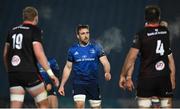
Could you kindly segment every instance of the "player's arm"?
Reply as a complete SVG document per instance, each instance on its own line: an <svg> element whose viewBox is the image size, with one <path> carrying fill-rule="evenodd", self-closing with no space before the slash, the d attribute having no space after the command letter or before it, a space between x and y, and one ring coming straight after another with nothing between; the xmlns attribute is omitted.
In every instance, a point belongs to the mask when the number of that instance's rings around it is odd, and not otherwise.
<svg viewBox="0 0 180 109"><path fill-rule="evenodd" d="M131 78L132 76L133 71L135 62L138 54L139 53L139 49L133 48L131 48L128 53L124 64L123 67L121 74L122 75L126 75L126 78Z"/></svg>
<svg viewBox="0 0 180 109"><path fill-rule="evenodd" d="M5 68L6 71L8 71L8 62L7 64L8 60L7 62L9 50L10 44L6 42L4 48L3 57Z"/></svg>
<svg viewBox="0 0 180 109"><path fill-rule="evenodd" d="M72 68L72 64L73 66L72 62L68 61L67 61L63 71L63 74L60 86L59 91L60 94L64 96L65 94L64 90L64 86L68 79L70 75Z"/></svg>
<svg viewBox="0 0 180 109"><path fill-rule="evenodd" d="M33 48L36 58L43 68L44 70L45 68L45 70L48 74L52 80L53 80L57 87L59 85L59 81L52 71L49 65L48 66L48 62L44 52L43 47L41 43L37 41L34 41L33 44Z"/></svg>
<svg viewBox="0 0 180 109"><path fill-rule="evenodd" d="M169 65L170 71L170 76L172 85L172 89L175 89L176 82L175 81L175 65L174 60L172 52L169 56L168 54Z"/></svg>
<svg viewBox="0 0 180 109"><path fill-rule="evenodd" d="M133 48L131 48L128 53L125 60L122 70L120 74L120 78L119 85L121 88L125 88L126 87L131 91L134 86L132 82L132 76L133 72L136 59L139 52L139 49ZM125 83L126 81L126 85L125 87Z"/></svg>
<svg viewBox="0 0 180 109"><path fill-rule="evenodd" d="M110 64L106 56L105 55L100 57L100 61L102 64L104 68L105 75L105 79L108 80L112 79L111 78L110 69Z"/></svg>

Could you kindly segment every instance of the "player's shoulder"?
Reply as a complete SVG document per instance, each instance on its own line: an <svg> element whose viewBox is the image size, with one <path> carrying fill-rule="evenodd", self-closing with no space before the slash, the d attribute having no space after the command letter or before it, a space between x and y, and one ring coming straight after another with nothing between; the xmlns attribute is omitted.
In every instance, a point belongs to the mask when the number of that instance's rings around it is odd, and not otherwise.
<svg viewBox="0 0 180 109"><path fill-rule="evenodd" d="M77 43L73 43L69 48L71 49L76 48L80 45Z"/></svg>
<svg viewBox="0 0 180 109"><path fill-rule="evenodd" d="M42 29L39 27L35 25L30 25L30 26L32 30L32 31L37 32L42 32Z"/></svg>
<svg viewBox="0 0 180 109"><path fill-rule="evenodd" d="M165 31L170 31L167 29L169 28L165 26L161 26L160 24L159 29Z"/></svg>
<svg viewBox="0 0 180 109"><path fill-rule="evenodd" d="M89 45L90 47L90 49L94 49L98 51L101 50L103 50L103 46L101 45L102 44L96 41L91 41Z"/></svg>
<svg viewBox="0 0 180 109"><path fill-rule="evenodd" d="M140 28L138 32L136 33L135 37L137 37L141 38L145 36L147 35L144 35L148 33L147 32L151 29L153 28L145 27L147 26Z"/></svg>
<svg viewBox="0 0 180 109"><path fill-rule="evenodd" d="M95 41L91 41L89 45L94 48L100 48L101 46L101 44Z"/></svg>
<svg viewBox="0 0 180 109"><path fill-rule="evenodd" d="M138 33L141 34L145 32L148 32L146 31L150 29L147 27L143 27L139 29Z"/></svg>
<svg viewBox="0 0 180 109"><path fill-rule="evenodd" d="M76 50L79 46L79 44L77 43L72 44L69 48L68 51L72 51Z"/></svg>
<svg viewBox="0 0 180 109"><path fill-rule="evenodd" d="M23 28L23 25L21 24L17 24L12 26L11 26L9 30L9 32L12 31L17 31L15 30L19 29ZM29 28L28 27L28 29L29 29Z"/></svg>

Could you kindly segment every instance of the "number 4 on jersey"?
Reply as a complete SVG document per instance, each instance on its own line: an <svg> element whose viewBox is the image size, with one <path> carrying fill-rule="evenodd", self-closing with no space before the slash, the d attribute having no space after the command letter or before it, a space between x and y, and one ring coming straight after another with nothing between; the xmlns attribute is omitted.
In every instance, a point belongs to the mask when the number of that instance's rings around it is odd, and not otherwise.
<svg viewBox="0 0 180 109"><path fill-rule="evenodd" d="M162 40L157 40L156 53L162 55L160 56L164 55L164 47L162 42L160 41Z"/></svg>

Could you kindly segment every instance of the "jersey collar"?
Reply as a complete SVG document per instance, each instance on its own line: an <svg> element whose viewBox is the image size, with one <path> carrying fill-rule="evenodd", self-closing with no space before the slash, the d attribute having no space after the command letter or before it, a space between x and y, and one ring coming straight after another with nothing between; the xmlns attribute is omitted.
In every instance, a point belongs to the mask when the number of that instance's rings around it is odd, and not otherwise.
<svg viewBox="0 0 180 109"><path fill-rule="evenodd" d="M82 47L87 47L90 43L89 41L86 45L83 45L79 43L77 44Z"/></svg>

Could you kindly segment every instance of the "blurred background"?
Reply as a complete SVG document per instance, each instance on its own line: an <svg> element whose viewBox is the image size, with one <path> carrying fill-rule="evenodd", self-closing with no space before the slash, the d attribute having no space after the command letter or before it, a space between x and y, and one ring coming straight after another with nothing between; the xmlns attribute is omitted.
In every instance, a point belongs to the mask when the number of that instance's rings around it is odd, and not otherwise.
<svg viewBox="0 0 180 109"><path fill-rule="evenodd" d="M67 51L70 46L77 41L75 33L75 29L78 24L86 24L90 25L91 39L100 42L106 50L108 58L111 64L112 81L105 83L103 71L101 65L99 72L99 79L101 91L102 99L102 107L112 108L129 107L136 107L135 96L135 90L131 93L123 90L118 87L119 78L119 74L126 55L131 45L132 40L135 33L141 29L145 25L144 16L144 9L146 5L153 4L159 5L161 9L162 13L162 20L169 22L169 29L171 33L171 46L174 53L175 62L176 66L176 73L177 85L174 96L174 107L180 107L180 86L180 82L178 78L180 78L180 73L179 75L180 67L180 50L177 49L180 45L180 6L179 8L180 0L0 0L0 66L0 107L9 107L9 101L8 78L4 68L2 54L6 35L8 30L12 27L22 22L22 9L27 6L33 6L37 8L39 12L39 27L43 28L44 34L44 48L47 56L56 58L59 65L60 69L58 76L61 77L63 68L65 64L67 55ZM71 93L72 88L71 83L71 77L67 83L65 87L66 95L65 97L58 97L59 101L60 107L67 108L73 107L73 101ZM33 100L28 93L25 98L25 102L24 107L34 107ZM134 75L133 79L136 83L137 78L139 63L137 59ZM86 107L89 107L88 101Z"/></svg>

